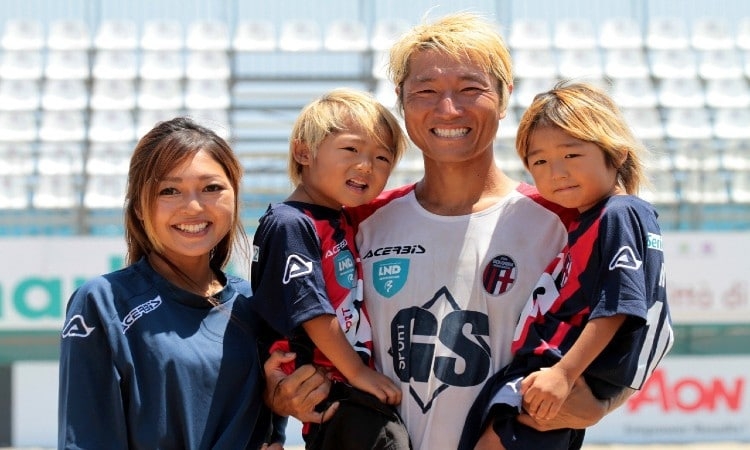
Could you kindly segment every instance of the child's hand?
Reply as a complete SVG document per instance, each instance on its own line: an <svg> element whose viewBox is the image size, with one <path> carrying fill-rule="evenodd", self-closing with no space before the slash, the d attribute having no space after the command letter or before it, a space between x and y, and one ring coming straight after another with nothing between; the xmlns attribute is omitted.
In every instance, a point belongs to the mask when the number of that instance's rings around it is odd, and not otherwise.
<svg viewBox="0 0 750 450"><path fill-rule="evenodd" d="M549 420L555 417L559 411L562 404L569 394L573 384L562 370L553 366L533 373L526 377L521 384L521 392L523 396L524 406L529 415L536 419Z"/></svg>
<svg viewBox="0 0 750 450"><path fill-rule="evenodd" d="M386 376L363 365L362 370L358 371L357 375L348 379L349 383L356 388L369 393L375 396L382 402L391 405L398 405L401 401L401 390Z"/></svg>

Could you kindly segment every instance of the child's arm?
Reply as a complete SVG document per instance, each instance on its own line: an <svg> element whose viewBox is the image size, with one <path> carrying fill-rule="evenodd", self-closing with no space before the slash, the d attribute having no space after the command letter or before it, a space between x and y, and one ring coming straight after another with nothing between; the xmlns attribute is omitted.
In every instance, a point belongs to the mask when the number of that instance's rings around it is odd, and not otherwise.
<svg viewBox="0 0 750 450"><path fill-rule="evenodd" d="M366 366L347 339L335 315L321 315L307 321L302 324L305 331L316 346L333 364L342 374L352 386L375 396L383 402L389 404L399 404L401 400L401 391L388 377L373 370Z"/></svg>
<svg viewBox="0 0 750 450"><path fill-rule="evenodd" d="M527 412L533 417L547 420L553 418L558 412L563 402L570 392L576 379L580 377L585 370L608 344L616 332L625 320L626 315L618 314L613 316L597 318L589 321L582 331L580 336L566 354L553 366L533 373L526 377L522 382L521 392L527 405Z"/></svg>

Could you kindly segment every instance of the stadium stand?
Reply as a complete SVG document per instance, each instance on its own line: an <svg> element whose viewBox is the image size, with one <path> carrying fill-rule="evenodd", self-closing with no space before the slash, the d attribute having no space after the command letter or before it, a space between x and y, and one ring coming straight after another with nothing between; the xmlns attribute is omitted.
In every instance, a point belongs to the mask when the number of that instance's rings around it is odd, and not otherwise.
<svg viewBox="0 0 750 450"><path fill-rule="evenodd" d="M44 20L6 17L0 35L0 182L5 188L0 195L0 235L69 234L121 234L121 200L128 155L137 139L159 120L188 113L231 140L246 167L244 220L250 232L267 202L281 199L290 189L285 173L287 136L299 108L323 91L343 85L370 90L389 107L396 108L395 94L385 72L385 57L393 38L415 20L374 12L369 16L340 14L321 17L243 15L234 20L214 18L105 18L89 20L55 17ZM584 79L607 86L623 109L635 131L653 151L648 163L653 185L642 193L664 210L665 227L684 230L717 227L716 221L707 221L705 211L725 210L724 216L734 218L717 226L727 229L750 229L747 173L750 169L750 18L684 17L657 14L645 21L617 13L596 22L585 17L517 17L502 25L515 60L515 89L508 117L502 122L496 143L498 161L521 178L528 179L513 150L516 121L535 94L562 79ZM419 154L415 151L398 167L391 184L417 180L420 174ZM27 226L52 217L44 226Z"/></svg>

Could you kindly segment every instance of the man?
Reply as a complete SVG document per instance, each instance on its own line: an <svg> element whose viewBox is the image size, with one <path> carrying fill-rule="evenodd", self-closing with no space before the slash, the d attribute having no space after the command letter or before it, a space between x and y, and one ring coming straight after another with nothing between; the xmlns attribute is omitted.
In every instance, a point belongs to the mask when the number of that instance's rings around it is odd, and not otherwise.
<svg viewBox="0 0 750 450"><path fill-rule="evenodd" d="M369 205L350 210L359 227L357 239L364 270L366 306L372 322L376 367L402 386L401 412L415 449L456 449L469 408L489 376L510 362L513 333L522 308L547 264L564 245L569 212L544 201L533 187L510 179L495 163L493 145L500 121L505 116L512 85L512 71L509 50L492 23L470 13L459 13L411 29L391 49L389 70L410 139L423 152L424 176L418 183L388 192ZM598 402L581 383L555 419L543 425L524 415L518 419L538 429L566 427L579 428L593 424L628 396L609 402ZM488 427L479 445L499 445L499 437ZM284 396L273 406L278 412Z"/></svg>

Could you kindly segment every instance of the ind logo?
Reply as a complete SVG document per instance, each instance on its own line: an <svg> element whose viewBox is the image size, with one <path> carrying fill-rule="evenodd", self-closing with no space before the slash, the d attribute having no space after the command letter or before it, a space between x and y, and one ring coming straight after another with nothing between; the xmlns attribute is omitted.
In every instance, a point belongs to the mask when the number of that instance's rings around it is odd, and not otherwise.
<svg viewBox="0 0 750 450"><path fill-rule="evenodd" d="M406 282L408 276L409 264L409 260L401 258L390 258L373 263L372 276L374 289L381 295L385 297L390 298L402 289Z"/></svg>
<svg viewBox="0 0 750 450"><path fill-rule="evenodd" d="M335 271L336 278L339 285L347 289L350 289L355 287L357 283L356 276L355 264L353 256L349 250L345 250L336 255L334 259Z"/></svg>

